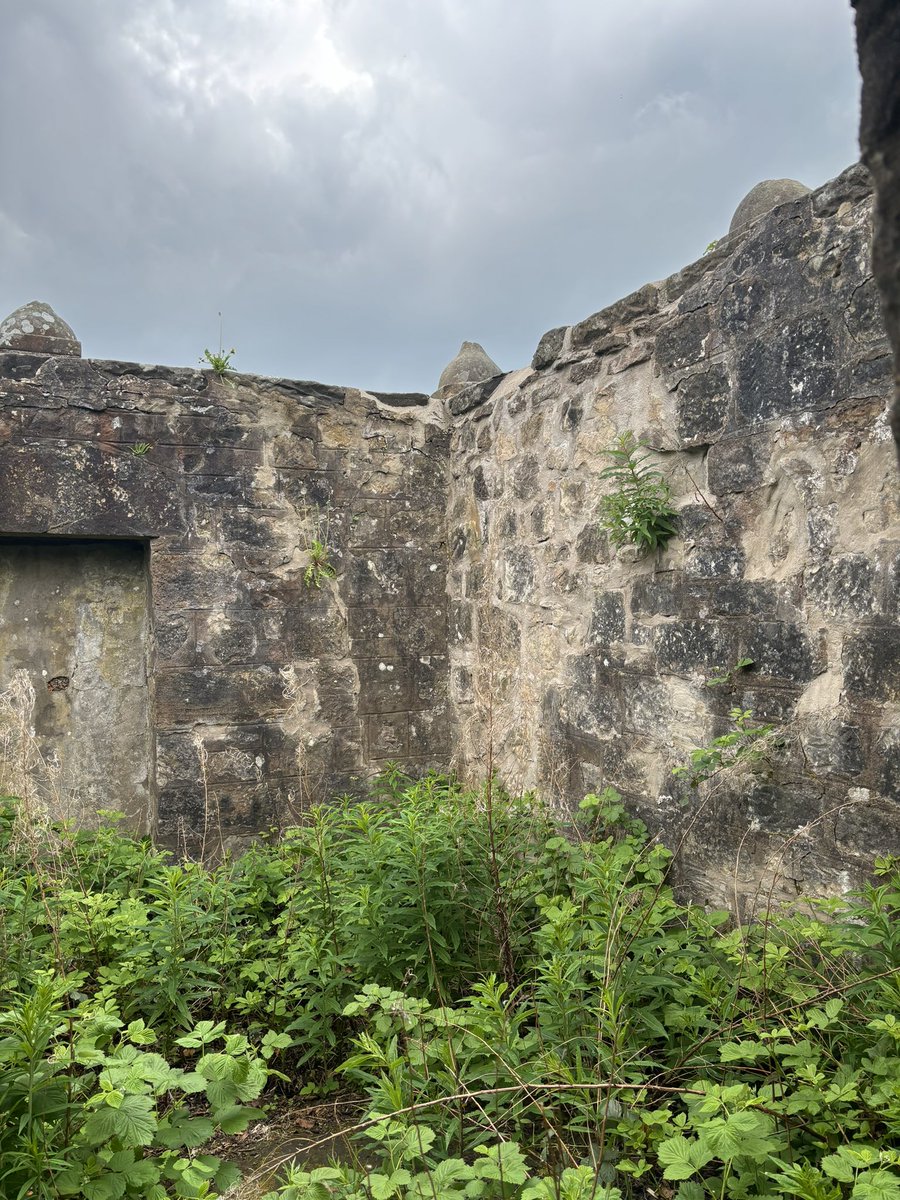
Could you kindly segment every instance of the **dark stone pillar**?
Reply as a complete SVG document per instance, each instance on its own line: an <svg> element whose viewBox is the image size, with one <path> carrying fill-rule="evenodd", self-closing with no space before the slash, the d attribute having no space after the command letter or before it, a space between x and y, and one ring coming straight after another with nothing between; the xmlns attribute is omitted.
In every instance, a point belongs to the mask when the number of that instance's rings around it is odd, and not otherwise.
<svg viewBox="0 0 900 1200"><path fill-rule="evenodd" d="M881 293L886 327L894 351L895 371L895 398L892 420L895 441L900 454L900 4L895 0L853 0L856 16L857 47L862 81L862 99L860 133L862 158L872 175L877 195L873 257L874 272Z"/></svg>

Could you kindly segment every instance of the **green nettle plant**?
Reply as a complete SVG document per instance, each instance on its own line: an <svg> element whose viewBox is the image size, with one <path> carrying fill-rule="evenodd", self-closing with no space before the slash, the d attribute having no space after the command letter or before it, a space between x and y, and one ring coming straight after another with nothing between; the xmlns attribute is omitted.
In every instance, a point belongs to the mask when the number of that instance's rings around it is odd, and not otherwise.
<svg viewBox="0 0 900 1200"><path fill-rule="evenodd" d="M645 452L645 444L636 439L631 430L620 435L616 444L604 452L613 462L600 473L600 478L613 484L613 490L602 498L600 508L600 525L609 535L611 542L617 547L632 543L645 553L664 547L677 530L676 523L677 514L672 505L671 488L661 471L648 465L649 453Z"/></svg>
<svg viewBox="0 0 900 1200"><path fill-rule="evenodd" d="M0 800L0 1196L14 1200L213 1200L236 1180L224 1135L241 1134L261 1112L300 1099L351 1116L302 1150L278 1182L247 1181L234 1198L281 1200L865 1200L900 1200L900 859L877 860L872 884L841 898L770 909L754 923L681 902L666 880L674 853L650 838L613 788L585 798L576 815L552 813L533 796L510 797L496 781L474 790L435 774L413 782L392 764L363 801L345 796L312 811L281 839L212 865L182 860L117 830L108 813L101 829L79 831L38 818L15 800ZM738 708L731 732L693 758L687 770L702 779L759 751L771 735Z"/></svg>

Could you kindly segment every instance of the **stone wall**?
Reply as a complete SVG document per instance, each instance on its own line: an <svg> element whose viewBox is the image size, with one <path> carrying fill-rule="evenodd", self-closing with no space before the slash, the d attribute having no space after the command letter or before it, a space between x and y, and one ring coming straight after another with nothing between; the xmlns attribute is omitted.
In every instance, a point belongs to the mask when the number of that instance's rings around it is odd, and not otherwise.
<svg viewBox="0 0 900 1200"><path fill-rule="evenodd" d="M473 359L494 366L476 345L434 398L81 359L76 335L39 304L17 312L0 331L0 506L0 538L25 537L29 566L73 597L76 620L34 602L54 645L27 631L19 598L36 595L13 551L0 556L0 672L26 667L45 711L50 751L88 678L75 651L93 611L108 611L114 574L87 569L83 539L122 539L143 575L133 663L95 643L91 678L147 675L144 702L109 701L130 712L107 759L147 765L112 777L113 806L146 813L162 842L198 844L211 812L235 844L397 760L414 770L454 764L474 781L495 767L510 786L535 787L566 805L609 784L675 847L686 886L714 902L750 901L758 889L839 891L862 876L875 854L900 849L900 495L887 417L892 369L870 263L871 189L866 171L857 166L820 190L783 205L730 236L694 265L540 341L531 367L471 383ZM613 549L598 525L605 451L626 428L645 441L674 489L680 530L663 553ZM695 790L671 768L730 727L733 706L777 727L762 763ZM313 540L328 544L337 577L306 586ZM71 684L47 700L48 660ZM67 540L68 567L47 539Z"/></svg>
<svg viewBox="0 0 900 1200"><path fill-rule="evenodd" d="M197 844L209 810L221 816L226 838L235 840L288 819L311 801L351 788L390 758L416 767L445 765L450 749L446 694L446 596L444 530L447 446L436 405L419 395L378 396L340 387L238 376L223 380L210 373L10 351L0 357L0 534L28 537L28 559L70 591L90 551L71 544L68 565L48 565L48 539L136 539L148 546L150 642L139 650L149 658L149 704L119 734L115 758L133 761L140 780L124 769L111 774L105 806L146 813L163 842ZM27 667L41 704L46 704L48 663L72 681L56 703L77 706L90 685L78 648L87 621L104 619L108 577L87 571L78 620L63 622L52 656L39 630L42 609L30 606L31 642L21 621L30 607L10 605L0 626L0 663ZM338 577L311 588L304 579L313 538L327 542ZM101 647L93 672L121 678L113 649ZM0 566L0 583L30 593L14 562Z"/></svg>
<svg viewBox="0 0 900 1200"><path fill-rule="evenodd" d="M721 902L765 888L839 890L863 871L874 853L900 849L900 496L886 415L891 388L890 359L870 267L871 196L866 172L856 167L812 195L779 207L671 279L647 287L570 328L553 330L540 341L532 367L461 389L452 401L450 548L451 692L459 720L461 754L476 775L489 752L508 781L570 800L611 783L669 843L683 843L682 870L694 891ZM642 558L631 546L614 553L597 524L605 450L625 428L647 441L675 491L680 533L664 552ZM787 741L758 772L695 790L670 768L729 727L733 705L784 728ZM710 687L744 657L754 665Z"/></svg>

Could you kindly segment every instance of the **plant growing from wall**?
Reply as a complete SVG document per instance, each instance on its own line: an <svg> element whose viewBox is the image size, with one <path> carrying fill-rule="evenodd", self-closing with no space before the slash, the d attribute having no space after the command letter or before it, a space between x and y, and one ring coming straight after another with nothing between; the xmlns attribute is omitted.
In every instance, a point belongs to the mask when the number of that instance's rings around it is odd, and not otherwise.
<svg viewBox="0 0 900 1200"><path fill-rule="evenodd" d="M152 447L151 443L139 442L132 446L132 455L138 457L142 457L146 455L151 451Z"/></svg>
<svg viewBox="0 0 900 1200"><path fill-rule="evenodd" d="M616 547L631 543L646 553L664 547L676 531L677 514L673 506L670 486L662 472L648 464L649 454L644 443L636 439L632 431L628 430L620 435L615 445L603 452L613 462L600 473L600 478L611 482L614 490L602 498L600 508L600 524Z"/></svg>
<svg viewBox="0 0 900 1200"><path fill-rule="evenodd" d="M747 657L740 657L734 665L726 670L719 668L720 673L707 679L704 685L708 688L714 688L720 686L733 684L741 672L747 670L754 665L754 659Z"/></svg>
<svg viewBox="0 0 900 1200"><path fill-rule="evenodd" d="M756 725L752 723L753 717L752 711L734 707L729 714L732 724L729 730L715 739L707 746L693 749L690 753L690 765L679 766L673 769L673 774L688 776L693 787L697 786L722 770L742 764L751 765L760 761L770 747L774 726L770 724Z"/></svg>
<svg viewBox="0 0 900 1200"><path fill-rule="evenodd" d="M202 357L198 360L202 366L205 362L219 378L225 378L232 369L231 360L236 352L234 347L227 351L223 348L222 325L222 315L219 311L220 333L218 351L214 352L207 347L204 351Z"/></svg>
<svg viewBox="0 0 900 1200"><path fill-rule="evenodd" d="M331 549L327 543L315 537L307 548L309 561L303 576L305 587L310 588L320 588L323 581L335 578L336 570L330 559Z"/></svg>

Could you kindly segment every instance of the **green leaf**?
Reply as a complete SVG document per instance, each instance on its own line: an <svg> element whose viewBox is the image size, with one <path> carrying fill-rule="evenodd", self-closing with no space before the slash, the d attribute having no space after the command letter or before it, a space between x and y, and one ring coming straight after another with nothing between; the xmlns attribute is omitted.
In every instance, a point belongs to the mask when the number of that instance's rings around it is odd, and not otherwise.
<svg viewBox="0 0 900 1200"><path fill-rule="evenodd" d="M830 1177L842 1182L848 1183L853 1182L855 1175L855 1168L840 1154L830 1154L822 1157L819 1165Z"/></svg>
<svg viewBox="0 0 900 1200"><path fill-rule="evenodd" d="M141 1188L158 1183L160 1176L160 1168L154 1160L140 1160L123 1173L129 1188Z"/></svg>
<svg viewBox="0 0 900 1200"><path fill-rule="evenodd" d="M147 1045L156 1042L156 1035L154 1031L147 1027L143 1019L138 1019L129 1023L126 1030L126 1035L131 1042L140 1045Z"/></svg>
<svg viewBox="0 0 900 1200"><path fill-rule="evenodd" d="M182 1112L177 1112L160 1120L155 1141L169 1149L177 1149L183 1147L194 1148L209 1140L215 1134L215 1127L212 1121L204 1117L192 1117Z"/></svg>
<svg viewBox="0 0 900 1200"><path fill-rule="evenodd" d="M205 1020L198 1023L192 1032L176 1040L177 1045L187 1048L197 1048L205 1046L225 1033L226 1025L224 1021L216 1023Z"/></svg>
<svg viewBox="0 0 900 1200"><path fill-rule="evenodd" d="M390 1176L375 1172L369 1175L368 1182L370 1191L375 1200L388 1200L405 1185L411 1182L411 1175L408 1170L401 1168L392 1172Z"/></svg>
<svg viewBox="0 0 900 1200"><path fill-rule="evenodd" d="M148 1146L152 1143L157 1126L154 1104L148 1096L126 1095L118 1108L101 1107L88 1118L83 1127L84 1134L92 1144L98 1145L116 1136L125 1147Z"/></svg>
<svg viewBox="0 0 900 1200"><path fill-rule="evenodd" d="M704 1200L705 1196L705 1190L702 1184L688 1179L680 1184L676 1194L676 1200Z"/></svg>
<svg viewBox="0 0 900 1200"><path fill-rule="evenodd" d="M242 1180L242 1174L239 1168L230 1163L222 1163L215 1175L214 1180L216 1188L220 1191L224 1192L233 1187Z"/></svg>
<svg viewBox="0 0 900 1200"><path fill-rule="evenodd" d="M851 1200L900 1200L900 1177L892 1172L884 1169L864 1171L857 1179L856 1183L851 1192Z"/></svg>
<svg viewBox="0 0 900 1200"><path fill-rule="evenodd" d="M263 1116L262 1111L257 1108L234 1105L212 1112L212 1119L221 1129L225 1133L231 1135L244 1131L252 1121Z"/></svg>
<svg viewBox="0 0 900 1200"><path fill-rule="evenodd" d="M475 1163L475 1170L481 1178L499 1180L506 1184L522 1184L528 1179L528 1172L526 1162L518 1145L513 1142L505 1142L492 1146L477 1146L475 1152L485 1157Z"/></svg>
<svg viewBox="0 0 900 1200"><path fill-rule="evenodd" d="M764 1044L753 1041L746 1042L727 1042L721 1045L719 1049L720 1061L724 1063L733 1062L752 1062L760 1057L768 1055L769 1051Z"/></svg>
<svg viewBox="0 0 900 1200"><path fill-rule="evenodd" d="M206 1093L211 1109L216 1111L230 1107L239 1098L239 1089L231 1080L211 1080L206 1087Z"/></svg>
<svg viewBox="0 0 900 1200"><path fill-rule="evenodd" d="M82 1193L85 1200L118 1200L125 1195L126 1187L125 1177L118 1173L112 1173L90 1180L84 1180L82 1184Z"/></svg>
<svg viewBox="0 0 900 1200"><path fill-rule="evenodd" d="M702 1164L698 1161L698 1145L696 1141L691 1142L679 1133L661 1141L657 1149L658 1162L664 1167L664 1178L673 1181L688 1179L697 1172Z"/></svg>

